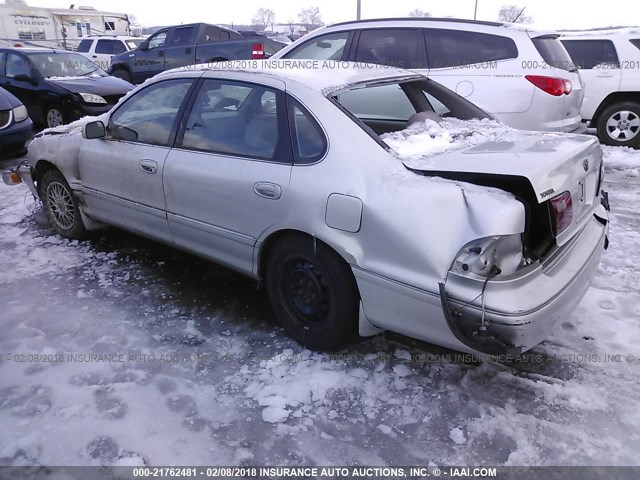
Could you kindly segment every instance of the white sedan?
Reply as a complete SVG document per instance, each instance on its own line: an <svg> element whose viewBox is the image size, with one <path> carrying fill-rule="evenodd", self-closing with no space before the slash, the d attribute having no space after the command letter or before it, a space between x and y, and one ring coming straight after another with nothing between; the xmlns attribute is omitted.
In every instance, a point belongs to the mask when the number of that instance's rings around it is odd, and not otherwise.
<svg viewBox="0 0 640 480"><path fill-rule="evenodd" d="M385 329L455 349L488 354L519 354L547 338L555 322L567 315L581 299L594 276L607 241L608 198L602 191L602 151L595 139L580 135L525 133L504 127L468 101L433 81L407 71L371 65L278 61L224 63L166 72L141 85L104 116L44 132L30 145L28 162L4 176L8 184L24 180L39 197L54 228L65 238L83 238L87 231L111 224L185 250L264 281L275 315L292 337L312 349L338 349L356 335L373 335Z"/></svg>

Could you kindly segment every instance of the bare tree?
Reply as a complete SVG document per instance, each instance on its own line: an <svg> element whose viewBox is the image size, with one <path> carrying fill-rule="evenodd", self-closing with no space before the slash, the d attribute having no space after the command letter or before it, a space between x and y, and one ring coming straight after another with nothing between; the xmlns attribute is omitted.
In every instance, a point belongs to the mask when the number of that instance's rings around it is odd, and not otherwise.
<svg viewBox="0 0 640 480"><path fill-rule="evenodd" d="M425 11L419 8L417 8L409 12L409 17L431 17L431 13Z"/></svg>
<svg viewBox="0 0 640 480"><path fill-rule="evenodd" d="M273 25L275 22L275 13L273 10L266 8L260 8L252 18L252 24L257 26L261 26L263 29L270 25Z"/></svg>
<svg viewBox="0 0 640 480"><path fill-rule="evenodd" d="M505 5L500 8L498 16L498 20L504 22L514 23L529 24L533 21L532 17L524 14L525 7L521 7L517 5Z"/></svg>
<svg viewBox="0 0 640 480"><path fill-rule="evenodd" d="M299 13L298 17L301 23L305 25L308 31L314 29L310 27L316 27L320 26L324 24L322 18L319 7L311 7L302 9Z"/></svg>
<svg viewBox="0 0 640 480"><path fill-rule="evenodd" d="M136 15L132 14L127 14L127 17L131 26L141 26L139 20Z"/></svg>

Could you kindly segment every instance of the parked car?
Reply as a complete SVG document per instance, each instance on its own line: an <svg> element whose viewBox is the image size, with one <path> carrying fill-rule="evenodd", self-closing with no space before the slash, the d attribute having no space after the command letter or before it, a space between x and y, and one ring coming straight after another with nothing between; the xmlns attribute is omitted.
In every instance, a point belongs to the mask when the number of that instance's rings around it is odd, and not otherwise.
<svg viewBox="0 0 640 480"><path fill-rule="evenodd" d="M274 59L292 59L345 60L396 66L411 69L424 74L461 95L507 125L517 128L543 131L582 132L586 130L581 122L580 111L583 95L582 82L569 56L559 40L556 32L535 30L510 24L456 19L413 18L409 19L380 19L341 23L315 30L274 55Z"/></svg>
<svg viewBox="0 0 640 480"><path fill-rule="evenodd" d="M33 133L32 129L33 125L26 108L19 100L5 89L0 88L0 157L17 156L22 155L26 150L26 142L32 138Z"/></svg>
<svg viewBox="0 0 640 480"><path fill-rule="evenodd" d="M112 57L116 55L137 49L144 39L140 37L118 36L98 36L96 37L86 38L81 41L76 51L87 58L93 61L93 64L105 71L109 69Z"/></svg>
<svg viewBox="0 0 640 480"><path fill-rule="evenodd" d="M165 242L264 281L276 318L295 339L312 349L337 349L356 334L371 335L387 329L461 351L516 354L531 348L548 336L555 322L570 313L589 287L607 240L607 203L599 188L602 180L602 151L596 139L583 135L555 135L508 130L506 139L473 133L484 126L505 130L482 110L436 82L409 71L339 63L310 71L288 62L263 62L253 70L197 67L164 73L147 82L98 121L84 120L51 134L45 131L31 143L28 159L16 172L42 202L53 227L63 237L81 239L88 230L109 224ZM348 105L366 91L396 95L396 103L369 102L365 114L350 109ZM412 153L426 153L412 164L402 160L401 149L389 145L411 135L423 135L404 142ZM430 128L443 128L442 138L457 137L461 143L434 150ZM413 113L407 120L389 111L400 103ZM434 101L449 109L447 118L434 113ZM447 122L459 131L444 129Z"/></svg>
<svg viewBox="0 0 640 480"><path fill-rule="evenodd" d="M581 111L582 118L592 127L596 128L601 142L608 145L640 148L640 29L636 28L618 29L567 33L560 39L580 70L580 74L585 83L585 96Z"/></svg>
<svg viewBox="0 0 640 480"><path fill-rule="evenodd" d="M283 47L282 43L263 36L258 39L252 38L245 38L238 32L223 27L201 23L176 26L161 29L142 42L138 49L128 53L124 53L113 57L109 71L112 75L134 83L139 83L165 70L202 63L208 63L242 59L261 59L270 57Z"/></svg>
<svg viewBox="0 0 640 480"><path fill-rule="evenodd" d="M18 49L0 48L0 85L21 100L26 107L32 120L48 127L56 127L88 115L98 115L107 111L117 103L119 99L132 89L133 85L121 79L108 76L104 71L94 66L92 62L77 53L44 49Z"/></svg>

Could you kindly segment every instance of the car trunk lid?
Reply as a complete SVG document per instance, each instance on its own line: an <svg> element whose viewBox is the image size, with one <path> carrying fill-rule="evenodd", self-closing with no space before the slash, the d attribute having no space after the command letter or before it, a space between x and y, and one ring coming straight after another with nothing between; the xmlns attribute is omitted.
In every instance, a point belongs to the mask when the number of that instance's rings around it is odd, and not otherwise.
<svg viewBox="0 0 640 480"><path fill-rule="evenodd" d="M571 194L572 208L572 220L570 225L563 231L555 235L555 240L558 245L566 243L581 227L600 202L597 200L601 173L602 153L595 139L581 135L545 134L521 132L504 140L492 140L460 150L446 152L436 155L423 158L414 158L404 162L407 167L420 174L456 178L473 183L487 184L487 178L495 177L497 188L504 188L505 182L499 179L522 177L527 179L536 198L527 200L538 205L547 204L551 208L549 201L567 192ZM482 182L475 182L474 175L482 176Z"/></svg>

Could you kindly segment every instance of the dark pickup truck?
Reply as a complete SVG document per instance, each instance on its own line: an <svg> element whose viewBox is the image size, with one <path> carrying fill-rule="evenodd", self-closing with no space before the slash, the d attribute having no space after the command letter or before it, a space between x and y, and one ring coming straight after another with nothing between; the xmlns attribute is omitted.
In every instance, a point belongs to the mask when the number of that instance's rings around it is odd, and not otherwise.
<svg viewBox="0 0 640 480"><path fill-rule="evenodd" d="M218 26L200 23L163 28L141 43L138 49L120 54L112 58L109 73L133 83L139 83L163 71L173 68L203 63L232 60L268 58L282 48L283 44L265 37L257 38L245 38L238 32Z"/></svg>

